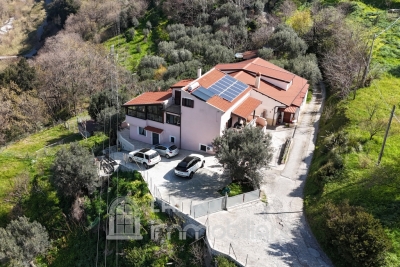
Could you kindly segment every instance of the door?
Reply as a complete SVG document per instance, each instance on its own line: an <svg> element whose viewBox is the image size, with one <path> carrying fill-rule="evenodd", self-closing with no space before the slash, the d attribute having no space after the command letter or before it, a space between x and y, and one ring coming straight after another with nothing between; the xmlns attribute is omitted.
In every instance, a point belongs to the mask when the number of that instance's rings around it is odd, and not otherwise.
<svg viewBox="0 0 400 267"><path fill-rule="evenodd" d="M152 133L152 144L155 145L159 144L159 134L155 133Z"/></svg>
<svg viewBox="0 0 400 267"><path fill-rule="evenodd" d="M285 112L284 115L283 122L288 123L292 122L290 121L291 117L291 113L289 113Z"/></svg>
<svg viewBox="0 0 400 267"><path fill-rule="evenodd" d="M144 154L142 153L137 153L135 154L134 155L134 160L137 162L143 163L141 162L143 162Z"/></svg>
<svg viewBox="0 0 400 267"><path fill-rule="evenodd" d="M180 105L181 103L181 91L176 90L175 93L175 103L176 105Z"/></svg>

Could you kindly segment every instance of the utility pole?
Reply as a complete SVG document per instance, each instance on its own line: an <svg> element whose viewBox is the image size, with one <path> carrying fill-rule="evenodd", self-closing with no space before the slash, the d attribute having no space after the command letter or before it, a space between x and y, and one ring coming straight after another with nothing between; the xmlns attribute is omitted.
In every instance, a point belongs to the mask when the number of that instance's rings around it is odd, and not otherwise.
<svg viewBox="0 0 400 267"><path fill-rule="evenodd" d="M394 104L392 110L391 115L389 121L384 138L381 150L379 156L377 165L379 165L382 157L383 155L385 145L386 141L389 131L392 119L394 115L395 107L395 106Z"/></svg>

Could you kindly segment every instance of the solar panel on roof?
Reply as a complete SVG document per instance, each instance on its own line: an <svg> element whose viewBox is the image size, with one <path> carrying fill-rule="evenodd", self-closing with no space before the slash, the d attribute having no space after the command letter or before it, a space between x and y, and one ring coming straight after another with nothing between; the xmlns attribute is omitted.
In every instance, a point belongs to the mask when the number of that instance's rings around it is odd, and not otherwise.
<svg viewBox="0 0 400 267"><path fill-rule="evenodd" d="M214 93L208 90L203 87L198 88L196 91L199 91L211 97L215 95Z"/></svg>
<svg viewBox="0 0 400 267"><path fill-rule="evenodd" d="M213 93L214 95L218 95L223 98L231 102L247 88L249 86L245 84L228 75L226 75L216 82L211 86L206 91Z"/></svg>
<svg viewBox="0 0 400 267"><path fill-rule="evenodd" d="M210 98L212 97L210 96L205 94L201 91L197 90L193 92L192 95L193 95L204 101L206 101Z"/></svg>

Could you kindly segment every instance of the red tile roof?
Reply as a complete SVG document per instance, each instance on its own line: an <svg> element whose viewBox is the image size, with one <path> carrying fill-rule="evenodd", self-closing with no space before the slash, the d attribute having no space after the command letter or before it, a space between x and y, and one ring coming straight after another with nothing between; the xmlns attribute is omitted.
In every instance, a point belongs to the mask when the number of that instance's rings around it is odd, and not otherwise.
<svg viewBox="0 0 400 267"><path fill-rule="evenodd" d="M226 75L222 72L216 69L211 69L211 70L198 79L197 82L200 82L198 83L206 89Z"/></svg>
<svg viewBox="0 0 400 267"><path fill-rule="evenodd" d="M284 108L286 109L283 108L279 108L278 111L281 112L291 113L295 114L298 108L299 107L291 106L289 107Z"/></svg>
<svg viewBox="0 0 400 267"><path fill-rule="evenodd" d="M215 95L208 100L207 103L225 112L226 111L230 108L244 96L250 92L251 90L251 88L250 87L245 90L237 97L231 102L228 101L224 99L217 95Z"/></svg>
<svg viewBox="0 0 400 267"><path fill-rule="evenodd" d="M263 102L259 100L252 97L248 97L244 102L239 105L236 109L231 112L243 118L246 118Z"/></svg>
<svg viewBox="0 0 400 267"><path fill-rule="evenodd" d="M307 84L307 85L303 87L303 88L299 94L293 102L292 104L296 106L300 107L302 102L303 102L305 95L306 95L309 88L309 84Z"/></svg>
<svg viewBox="0 0 400 267"><path fill-rule="evenodd" d="M166 100L172 97L172 93L169 89L169 91L163 92L146 92L131 100L125 103L123 106L141 105L150 104L160 104L164 102Z"/></svg>
<svg viewBox="0 0 400 267"><path fill-rule="evenodd" d="M186 80L182 80L171 86L171 88L181 88L187 85L193 81L193 79L184 79Z"/></svg>
<svg viewBox="0 0 400 267"><path fill-rule="evenodd" d="M249 85L253 86L253 89L287 106L295 105L296 106L300 106L302 101L309 86L307 80L302 78L260 58L257 58L248 60L237 63L225 64L218 64L215 68L230 74L233 77ZM292 83L289 88L285 90L266 81L266 79L272 79L284 84L288 84ZM261 74L260 88L254 88L257 73Z"/></svg>
<svg viewBox="0 0 400 267"><path fill-rule="evenodd" d="M163 129L158 128L150 126L146 126L144 129L144 130L149 131L155 133L161 134L163 131Z"/></svg>

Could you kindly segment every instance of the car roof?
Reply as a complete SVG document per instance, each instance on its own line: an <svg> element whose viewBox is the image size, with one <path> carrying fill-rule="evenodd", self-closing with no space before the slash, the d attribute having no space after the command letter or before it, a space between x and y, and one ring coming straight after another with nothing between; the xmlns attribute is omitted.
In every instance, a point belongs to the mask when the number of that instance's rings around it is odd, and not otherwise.
<svg viewBox="0 0 400 267"><path fill-rule="evenodd" d="M173 145L177 145L171 142L170 143L166 142L168 143L161 143L157 145L155 145L155 147L159 145L167 147L167 148Z"/></svg>
<svg viewBox="0 0 400 267"><path fill-rule="evenodd" d="M129 154L134 154L140 152L140 153L149 154L157 153L158 152L154 150L149 148L144 148L142 149L130 152Z"/></svg>
<svg viewBox="0 0 400 267"><path fill-rule="evenodd" d="M190 162L195 158L191 156L188 156L186 157L181 161L184 162L189 163Z"/></svg>

